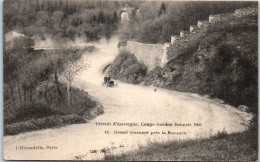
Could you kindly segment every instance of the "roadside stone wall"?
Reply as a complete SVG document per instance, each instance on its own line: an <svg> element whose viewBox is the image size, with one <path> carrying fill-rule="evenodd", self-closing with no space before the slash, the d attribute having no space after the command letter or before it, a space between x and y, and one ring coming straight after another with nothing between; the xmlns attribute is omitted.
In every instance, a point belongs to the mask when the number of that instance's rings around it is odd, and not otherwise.
<svg viewBox="0 0 260 162"><path fill-rule="evenodd" d="M170 44L149 44L132 41L127 41L127 46L126 44L125 49L134 54L139 62L145 64L148 68L149 71L156 67L157 66L162 67L166 64L167 60L167 52L169 45Z"/></svg>
<svg viewBox="0 0 260 162"><path fill-rule="evenodd" d="M209 25L209 21L204 20L203 22L203 20L199 20L197 24L198 28L203 28L208 26Z"/></svg>
<svg viewBox="0 0 260 162"><path fill-rule="evenodd" d="M246 7L248 8L244 8L235 10L234 15L237 16L250 15L250 14L257 15L258 13L258 8L256 7Z"/></svg>

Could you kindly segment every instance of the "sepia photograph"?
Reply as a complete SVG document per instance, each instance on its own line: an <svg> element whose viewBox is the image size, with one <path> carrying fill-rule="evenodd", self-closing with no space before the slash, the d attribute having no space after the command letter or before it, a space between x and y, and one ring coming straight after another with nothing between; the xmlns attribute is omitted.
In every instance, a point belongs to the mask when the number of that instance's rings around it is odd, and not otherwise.
<svg viewBox="0 0 260 162"><path fill-rule="evenodd" d="M62 160L83 161L87 160L106 161L258 161L258 1L194 1L154 0L3 0L3 21L2 25L3 61L3 160Z"/></svg>

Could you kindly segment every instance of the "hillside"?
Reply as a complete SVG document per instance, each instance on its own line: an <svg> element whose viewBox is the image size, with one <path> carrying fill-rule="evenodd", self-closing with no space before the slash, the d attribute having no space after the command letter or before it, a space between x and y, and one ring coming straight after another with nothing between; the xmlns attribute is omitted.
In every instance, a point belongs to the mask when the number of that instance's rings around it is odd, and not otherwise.
<svg viewBox="0 0 260 162"><path fill-rule="evenodd" d="M208 96L224 100L225 102L234 106L245 105L251 108L251 112L256 112L257 104L257 88L258 58L257 47L258 43L257 9L252 7L243 9L237 10L236 12L219 15L214 15L214 20L210 23L205 23L203 27L197 28L189 33L186 32L184 37L178 37L168 50L168 62L163 68L157 67L149 72L145 69L139 68L140 72L135 69L135 74L129 73L124 69L123 65L127 62L127 68L139 63L136 60L131 62L126 60L119 62L124 53L118 55L111 67L109 71L110 75L116 79L136 84L142 82L146 85L151 85L184 92L190 92ZM129 76L138 78L138 82L129 80L124 79Z"/></svg>
<svg viewBox="0 0 260 162"><path fill-rule="evenodd" d="M207 94L212 97L222 99L232 105L237 106L243 104L255 109L251 111L256 111L257 105L257 94L258 54L257 49L258 41L257 11L253 8L246 9L247 10L256 11L249 14L231 15L230 13L223 16L222 20L211 23L207 27L189 34L184 38L175 42L170 48L168 54L168 60L170 60L164 68L159 68L155 69L148 74L145 81L146 86L152 84L157 86L180 91L202 94Z"/></svg>

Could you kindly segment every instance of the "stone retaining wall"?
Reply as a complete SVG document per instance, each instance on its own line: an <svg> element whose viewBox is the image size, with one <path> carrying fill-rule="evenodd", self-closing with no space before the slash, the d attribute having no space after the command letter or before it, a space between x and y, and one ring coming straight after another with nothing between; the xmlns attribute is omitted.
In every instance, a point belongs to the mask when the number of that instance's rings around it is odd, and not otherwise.
<svg viewBox="0 0 260 162"><path fill-rule="evenodd" d="M162 67L166 64L167 60L167 53L169 45L169 43L163 44L149 44L131 41L127 41L127 46L126 44L125 49L134 54L139 62L143 63L144 64L148 67L148 70L151 70L157 66Z"/></svg>

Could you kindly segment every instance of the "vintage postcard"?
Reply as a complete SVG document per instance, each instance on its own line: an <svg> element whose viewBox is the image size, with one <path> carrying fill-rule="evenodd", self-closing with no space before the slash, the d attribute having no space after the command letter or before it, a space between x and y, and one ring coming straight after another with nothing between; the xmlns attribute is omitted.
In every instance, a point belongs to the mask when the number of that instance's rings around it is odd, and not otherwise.
<svg viewBox="0 0 260 162"><path fill-rule="evenodd" d="M3 113L4 117L3 156L5 160L74 160L131 161L258 161L258 1L187 1L105 0L3 0L3 10Z"/></svg>

